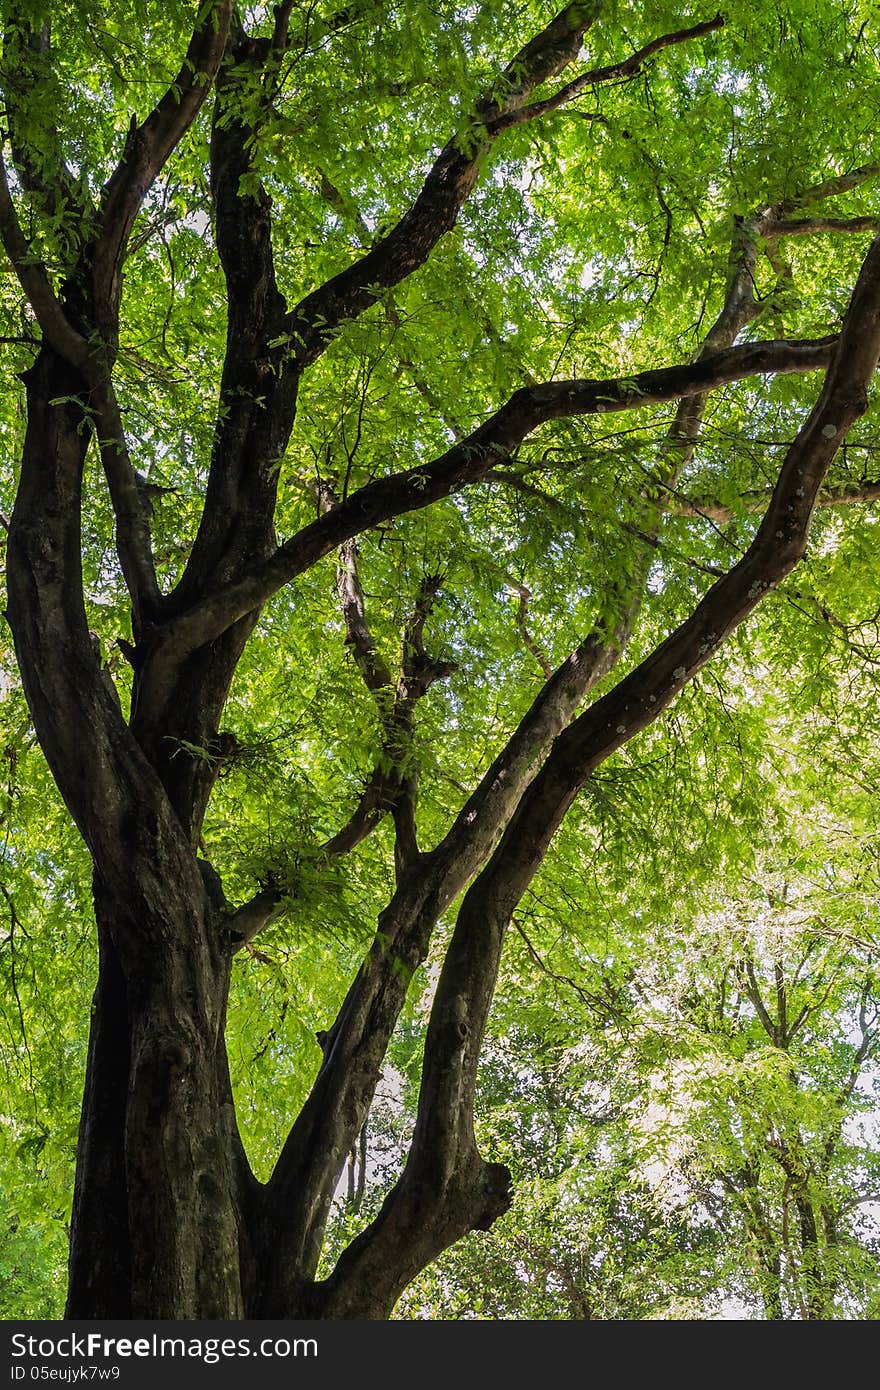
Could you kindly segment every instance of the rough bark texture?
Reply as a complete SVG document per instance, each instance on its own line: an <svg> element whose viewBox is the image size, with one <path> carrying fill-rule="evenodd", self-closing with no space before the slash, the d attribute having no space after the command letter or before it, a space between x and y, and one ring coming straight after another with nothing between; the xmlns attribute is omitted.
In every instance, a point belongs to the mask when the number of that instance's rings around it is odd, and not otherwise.
<svg viewBox="0 0 880 1390"><path fill-rule="evenodd" d="M131 133L121 163L84 219L82 245L58 295L28 249L6 179L0 179L0 232L44 335L27 378L28 429L8 548L9 620L34 725L55 780L92 856L99 953L73 1208L68 1316L79 1318L387 1317L407 1282L466 1231L487 1228L510 1204L510 1174L478 1153L472 1111L480 1049L507 925L566 811L595 767L657 716L803 554L812 510L831 460L862 410L880 349L880 242L871 246L840 336L819 342L735 343L758 311L751 274L757 238L805 232L785 218L812 198L758 211L734 246L723 309L695 361L618 380L531 384L439 459L371 483L343 500L324 495L317 520L279 547L273 531L278 470L294 421L299 380L339 327L422 264L457 217L477 178L480 159L505 129L552 111L587 85L634 73L648 55L720 27L718 19L655 40L633 56L530 105L530 96L574 62L600 6L571 3L523 47L473 112L473 141L447 143L403 219L348 269L289 309L275 284L269 195L240 189L251 168L254 129L235 100L256 73L269 104L293 7L277 5L272 41L251 39L221 2L197 25L174 88ZM708 392L745 376L784 371L826 373L815 408L789 451L751 548L666 641L598 702L582 709L590 689L611 671L626 641L640 593L621 595L615 620L588 634L554 673L438 845L419 847L410 756L417 701L453 668L428 656L422 639L433 583L429 575L404 632L399 676L376 659L357 571L356 535L379 522L479 482L543 421L678 400L667 483L694 449ZM232 957L270 915L277 896L269 887L235 912L197 847L217 761L174 756L186 744L222 751L221 718L231 680L263 602L334 548L340 550L337 590L353 652L381 716L382 756L362 802L324 851L345 854L388 813L395 819L397 888L323 1046L322 1065L267 1184L254 1180L237 1129L223 1036ZM112 385L125 247L143 197L211 89L215 105L210 164L217 237L229 302L227 347L204 511L186 569L174 592L161 595ZM362 1131L396 1021L441 913L466 889L431 1011L416 1129L406 1167L377 1217L350 1245L327 1280L314 1279L334 1187ZM120 567L132 599L134 695L128 723L88 632L79 549L82 473L94 412L116 521ZM667 502L661 494L646 499L647 530L657 527ZM34 183L23 138L12 143L24 186Z"/></svg>

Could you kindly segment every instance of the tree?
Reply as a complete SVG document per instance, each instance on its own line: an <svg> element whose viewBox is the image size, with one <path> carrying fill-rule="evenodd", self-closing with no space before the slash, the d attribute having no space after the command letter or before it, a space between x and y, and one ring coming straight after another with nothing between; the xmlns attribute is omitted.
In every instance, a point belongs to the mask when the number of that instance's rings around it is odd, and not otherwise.
<svg viewBox="0 0 880 1390"><path fill-rule="evenodd" d="M726 1286L717 1276L724 1235L704 1212L699 1215L684 1201L674 1210L659 1200L643 1172L644 1137L633 1120L638 1107L646 1104L644 1070L633 1064L632 1048L620 1037L612 1041L588 1011L576 1042L566 1046L546 1023L539 1032L510 1023L505 1035L486 1039L476 1110L481 1140L508 1161L515 1176L513 1209L487 1234L472 1235L449 1250L408 1288L397 1307L397 1316L452 1319L639 1320L677 1316L705 1317L720 1304ZM382 1108L370 1124L371 1146L379 1147L374 1132L383 1119ZM347 1209L341 1215L342 1238L351 1219Z"/></svg>
<svg viewBox="0 0 880 1390"><path fill-rule="evenodd" d="M408 1282L468 1230L488 1228L510 1203L509 1169L480 1155L472 1121L479 1054L507 927L575 800L608 760L651 726L803 559L818 503L863 543L850 555L853 605L871 591L861 509L880 489L850 463L870 442L869 390L880 350L880 242L869 196L879 167L866 134L877 69L868 20L799 3L731 6L726 18L595 2L460 10L364 2L331 11L144 4L131 15L68 3L5 5L2 67L9 162L0 181L0 231L12 271L4 308L9 365L24 381L26 419L7 543L7 614L35 735L92 863L98 962L72 1206L69 1317L387 1317ZM238 1127L224 1033L233 965L271 921L323 916L356 884L365 917L387 884L374 937L320 1043L321 1063L266 1182L255 1178ZM330 1203L344 1162L359 1136L411 981L454 911L428 1023L415 1128L405 1166L378 1214L316 1279ZM364 688L312 675L342 638ZM793 102L820 73L827 99L798 121ZM321 717L294 728L313 682ZM287 751L275 778L267 748L282 730ZM246 806L228 787L256 763ZM472 689L475 650L494 695ZM285 701L267 735L266 706Z"/></svg>
<svg viewBox="0 0 880 1390"><path fill-rule="evenodd" d="M489 1235L461 1242L414 1282L398 1306L398 1316L633 1319L716 1316L725 1307L776 1320L876 1317L877 1293L877 1174L876 857L853 830L853 808L842 822L840 787L799 787L796 772L785 785L786 815L766 829L752 859L737 850L740 897L718 899L719 872L678 900L676 917L641 934L620 902L604 948L619 958L617 987L595 988L577 957L595 939L589 894L578 894L579 929L562 932L565 904L553 904L554 931L539 959L533 945L554 889L548 878L517 913L513 946L484 1043L476 1106L478 1132L515 1172L514 1209ZM372 1203L394 1182L398 1165L384 1149L406 1150L416 1101L415 1086L398 1087L371 1112ZM343 1204L335 1246L350 1236L357 1200ZM412 1074L402 1036L391 1054L403 1076ZM563 861L569 886L578 860L570 852ZM777 759L785 748L777 729ZM630 819L628 839L640 838Z"/></svg>
<svg viewBox="0 0 880 1390"><path fill-rule="evenodd" d="M815 917L788 884L775 883L762 904L758 895L723 916L706 938L707 956L684 969L674 987L692 1030L686 1047L680 1030L668 1061L651 1074L653 1105L644 1107L645 1124L661 1131L649 1139L648 1150L672 1191L683 1185L726 1231L740 1257L733 1284L749 1302L757 1301L766 1319L859 1317L876 1305L876 1232L861 1221L861 1206L876 1197L876 1149L858 1129L859 1117L875 1107L877 1032L876 969L868 943L859 949Z"/></svg>

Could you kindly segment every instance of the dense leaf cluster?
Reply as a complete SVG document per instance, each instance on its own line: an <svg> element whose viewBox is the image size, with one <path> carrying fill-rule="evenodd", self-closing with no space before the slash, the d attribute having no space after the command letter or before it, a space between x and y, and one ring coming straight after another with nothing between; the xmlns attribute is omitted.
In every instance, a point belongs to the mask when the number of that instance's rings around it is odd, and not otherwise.
<svg viewBox="0 0 880 1390"><path fill-rule="evenodd" d="M0 290L0 512L13 530L27 419L23 373L59 347L27 273L38 265L59 306L111 372L121 434L108 441L98 368L74 361L83 387L45 403L90 440L82 480L81 579L92 655L198 857L222 882L224 923L238 904L271 898L271 914L232 962L227 1043L238 1124L256 1180L267 1182L322 1063L322 1043L366 954L379 961L389 912L453 835L473 851L417 945L381 967L408 984L361 1146L362 1095L339 1089L354 1116L349 1186L340 1179L321 1272L403 1191L416 1111L413 1168L453 1062L432 1039L448 1022L440 973L448 950L479 1050L481 971L449 949L482 914L499 932L500 975L472 1097L480 1150L513 1171L518 1197L490 1234L473 1233L408 1287L399 1314L420 1317L629 1318L714 1316L727 1299L768 1318L876 1317L877 878L880 438L875 390L818 467L808 428L824 377L848 401L847 365L821 344L844 331L867 342L853 290L879 224L880 28L862 0L730 0L721 22L678 3L570 5L559 9L576 47L555 65L538 46L556 6L357 1L343 8L248 5L235 12L222 64L142 194L121 251L118 315L83 292L112 190L168 86L185 106L190 3L4 5L7 193L27 255L4 220L8 265ZM6 638L0 663L0 1187L0 1308L8 1316L59 1316L94 962L90 874L103 864L32 691L29 715ZM560 698L559 727L539 738L509 806L490 812L487 774L553 686L554 672L588 641L600 652L593 679ZM815 476L816 509L805 554L758 527L798 448ZM585 709L646 675L668 635L682 633L682 656L655 712L645 683L636 721L593 733ZM699 648L685 626L755 556L754 584ZM766 344L766 365L740 370L725 356L711 392L683 382L694 361ZM190 660L218 690L210 718L193 697ZM573 383L581 404L548 407L544 383ZM685 375L662 388L639 374L675 365ZM662 35L669 40L630 69L621 65Z"/></svg>

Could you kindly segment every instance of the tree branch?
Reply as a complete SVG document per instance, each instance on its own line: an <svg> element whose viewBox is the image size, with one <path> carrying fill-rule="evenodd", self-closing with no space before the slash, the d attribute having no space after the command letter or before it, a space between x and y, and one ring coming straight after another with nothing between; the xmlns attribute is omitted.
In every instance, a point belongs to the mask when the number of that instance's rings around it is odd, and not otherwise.
<svg viewBox="0 0 880 1390"><path fill-rule="evenodd" d="M14 270L48 344L66 361L79 368L85 367L90 351L88 342L71 324L53 290L44 266L37 258L22 231L11 195L4 160L0 149L0 235Z"/></svg>
<svg viewBox="0 0 880 1390"><path fill-rule="evenodd" d="M597 16L599 4L577 1L566 6L538 35L528 42L502 72L493 87L478 102L461 132L446 144L431 169L414 203L390 232L378 240L365 256L303 299L287 317L291 351L302 370L320 354L341 322L357 316L385 291L420 268L442 236L452 229L477 180L480 164L497 137L490 127L493 120L522 108L533 91L558 74L578 55L584 36Z"/></svg>
<svg viewBox="0 0 880 1390"><path fill-rule="evenodd" d="M744 558L712 586L691 615L650 656L560 734L542 770L525 793L494 855L480 877L493 879L499 899L512 910L539 865L558 824L592 770L659 715L763 597L793 569L805 551L811 517L822 481L849 428L867 408L867 391L880 355L880 236L867 252L818 401L786 454L768 509Z"/></svg>
<svg viewBox="0 0 880 1390"><path fill-rule="evenodd" d="M264 95L249 113L244 100L270 54L245 32L236 16L231 24L226 56L218 76L211 134L211 179L217 246L224 273L228 305L226 345L206 495L197 535L173 598L174 607L184 607L210 588L229 581L246 555L250 563L255 552L266 554L274 544L273 519L277 484L277 461L284 452L295 415L297 384L292 373L267 346L282 332L286 304L277 286L272 242L271 199L262 183L242 193L242 182L252 177L255 128L265 109Z"/></svg>
<svg viewBox="0 0 880 1390"><path fill-rule="evenodd" d="M742 331L762 313L766 305L757 298L755 290L755 268L761 246L768 209L760 207L747 218L734 217L727 269L727 282L722 307L702 343L697 361L710 357L719 350L731 348ZM671 465L667 465L659 484L665 489L674 488L678 478L693 458L710 393L705 392L681 401L668 434L668 442L672 452ZM786 268L781 268L780 276L786 275Z"/></svg>
<svg viewBox="0 0 880 1390"><path fill-rule="evenodd" d="M586 690L608 669L616 654L607 634L592 634L567 658L538 695L504 750L500 753L438 847L403 868L393 899L379 919L377 936L323 1044L324 1060L308 1099L292 1127L269 1184L294 1241L288 1249L287 1279L316 1259L324 1219L338 1173L372 1099L389 1040L404 1001L413 972L424 959L436 920L491 851L514 807L556 734L565 726ZM316 1174L311 1156L319 1150L326 1158L325 1170Z"/></svg>
<svg viewBox="0 0 880 1390"><path fill-rule="evenodd" d="M441 582L441 575L425 575L403 635L400 675L395 683L385 662L376 653L374 641L367 625L362 591L357 571L355 542L351 541L342 548L336 583L341 593L347 630L355 649L355 657L368 688L375 694L382 736L380 757L356 809L345 826L321 847L327 854L347 853L370 834L389 811L394 817L396 836L396 862L398 874L419 854L414 816L417 788L416 770L408 765L412 753L415 705L436 681L450 677L458 669L455 663L434 660L427 655L423 643L423 629ZM384 693L393 688L390 700Z"/></svg>
<svg viewBox="0 0 880 1390"><path fill-rule="evenodd" d="M762 234L769 239L782 237L826 233L858 233L870 231L876 233L880 228L880 218L871 216L861 216L849 218L817 217L779 220L772 218L765 222Z"/></svg>
<svg viewBox="0 0 880 1390"><path fill-rule="evenodd" d="M756 374L816 371L828 365L836 338L811 341L768 340L727 349L684 365L647 371L625 378L555 382L519 390L483 425L434 461L368 484L354 493L334 511L305 527L246 577L206 598L169 624L158 640L174 661L216 637L347 539L396 515L421 508L482 479L485 474L507 458L530 432L553 419L638 409L681 397L700 395L718 387Z"/></svg>
<svg viewBox="0 0 880 1390"><path fill-rule="evenodd" d="M357 543L352 537L340 547L336 573L336 586L346 630L346 643L349 647L367 688L374 694L393 685L393 678L387 664L376 649L376 644L367 622L363 590L360 582L357 563ZM320 491L327 500L322 510L326 512L338 504L325 483Z"/></svg>
<svg viewBox="0 0 880 1390"><path fill-rule="evenodd" d="M429 1020L415 1129L406 1166L375 1220L346 1248L318 1295L323 1317L387 1317L402 1289L437 1254L472 1229L486 1229L511 1205L510 1172L503 1164L485 1163L478 1153L473 1127L473 1100L480 1046L495 984L505 926L491 904L472 888L465 897L442 968Z"/></svg>
<svg viewBox="0 0 880 1390"><path fill-rule="evenodd" d="M408 1259L422 1263L471 1226L492 1220L508 1204L506 1170L480 1159L473 1135L472 1102L477 1057L507 922L543 859L555 831L589 774L626 740L655 720L725 638L803 555L815 497L828 468L849 427L867 408L867 389L880 355L880 241L878 237L867 254L820 397L785 459L768 511L745 558L711 588L692 615L648 658L558 736L543 767L525 791L491 859L466 892L441 974L429 1027L416 1129L406 1168L375 1222L344 1252L322 1295L322 1305L345 1317L380 1299L387 1310L398 1293L397 1274Z"/></svg>
<svg viewBox="0 0 880 1390"><path fill-rule="evenodd" d="M217 246L225 276L228 305L225 352L206 494L198 529L181 578L164 606L170 615L185 609L205 593L237 581L258 556L265 559L277 545L273 523L280 461L288 440L296 408L297 382L291 370L268 347L287 307L276 285L271 236L269 195L261 185L244 192L241 181L252 173L254 121L262 114L263 95L252 98L263 60L240 23L231 23L226 56L218 76L210 152ZM137 736L158 770L179 815L196 843L213 781L211 763L173 755L185 743L208 748L217 736L219 718L238 662L259 610L244 615L211 645L165 674L167 678L158 688L152 677L149 634L139 647L133 705Z"/></svg>
<svg viewBox="0 0 880 1390"><path fill-rule="evenodd" d="M859 1043L854 1053L847 1079L841 1090L839 1103L843 1105L852 1096L860 1074L862 1065L871 1052L872 1048L880 1033L878 1026L880 1019L880 1009L875 1013L873 1019L869 1020L867 1014L868 1001L871 997L872 982L869 976L865 981L861 992L859 1012L859 1021L861 1036Z"/></svg>
<svg viewBox="0 0 880 1390"><path fill-rule="evenodd" d="M121 286L120 270L131 228L150 186L197 115L211 87L223 54L232 11L232 0L215 0L199 6L199 16L180 70L153 110L140 125L133 116L122 159L103 189L99 228L93 252L93 278L97 326L108 344L115 342Z"/></svg>
<svg viewBox="0 0 880 1390"><path fill-rule="evenodd" d="M149 521L150 514L149 503L143 494L128 452L124 426L112 382L108 375L99 374L89 394L89 406L92 412L99 451L107 482L116 522L116 547L132 606L133 635L138 642L146 623L158 618L161 601L154 561Z"/></svg>
<svg viewBox="0 0 880 1390"><path fill-rule="evenodd" d="M245 903L225 918L223 923L231 949L236 952L250 943L266 926L280 904L283 895L279 889L268 887L261 890Z"/></svg>
<svg viewBox="0 0 880 1390"><path fill-rule="evenodd" d="M544 650L534 637L528 627L527 621L531 592L526 586L509 581L514 589L518 597L516 624L524 645L534 659L546 680L552 679L553 671L552 666Z"/></svg>
<svg viewBox="0 0 880 1390"><path fill-rule="evenodd" d="M768 488L744 493L736 508L707 498L687 498L677 495L670 497L666 505L666 509L672 516L710 520L722 524L731 520L739 513L759 513L764 510L772 494ZM816 505L832 507L871 503L880 499L880 480L865 478L856 483L824 488L816 498Z"/></svg>
<svg viewBox="0 0 880 1390"><path fill-rule="evenodd" d="M10 193L4 162L0 151L0 236L49 346L83 374L83 384L89 387L87 400L82 401L83 416L96 430L99 450L108 483L117 524L117 547L123 573L132 600L134 632L139 632L144 616L155 616L160 602L147 515L127 450L121 416L110 376L99 352L96 356L87 340L72 326L53 290L43 266L36 259L21 230Z"/></svg>
<svg viewBox="0 0 880 1390"><path fill-rule="evenodd" d="M558 736L541 771L525 787L512 772L509 754L499 762L515 788L515 811L486 867L468 890L456 928L448 978L437 1020L439 1061L425 1055L431 1071L423 1105L452 1086L466 1100L471 1066L468 1039L481 1037L481 1025L470 1031L469 1016L479 1021L489 998L505 924L542 860L558 825L590 771L625 741L654 720L730 632L802 554L815 493L850 424L866 407L866 389L880 352L880 238L869 251L818 402L789 453L768 511L746 558L715 585L690 618L648 659ZM474 860L458 867L454 851L469 844L463 833L474 819L465 808L452 833L404 879L379 924L379 934L327 1038L322 1069L284 1148L269 1187L285 1216L292 1242L281 1275L282 1285L314 1267L326 1207L339 1169L374 1088L379 1066L411 975L424 956L433 925L444 905L473 872ZM334 1308L345 1307L355 1283L364 1298L364 1271L385 1300L394 1295L369 1252L383 1249L378 1227L394 1235L398 1212L411 1215L413 1201L427 1219L416 1198L425 1176L459 1199L445 1204L452 1224L490 1219L507 1201L507 1172L478 1158L464 1102L452 1131L435 1157L416 1144L410 1154L412 1183L405 1172L374 1227L345 1253L331 1287ZM551 682L532 709L537 718L559 712L559 698L575 696L568 682L554 691ZM421 1112L419 1133L433 1133L440 1107ZM306 1160L317 1148L328 1157L325 1173L316 1176ZM434 1223L426 1233L427 1242L445 1242L450 1230ZM492 794L503 803L506 787L490 782ZM530 766L533 750L525 745L519 761ZM593 642L593 652L608 660L607 646ZM483 844L473 851L478 866L487 852ZM492 843L497 835L497 823L484 828Z"/></svg>
<svg viewBox="0 0 880 1390"><path fill-rule="evenodd" d="M814 204L849 192L880 175L880 162L872 162L813 185L776 204L771 211L774 219L785 220L795 213Z"/></svg>
<svg viewBox="0 0 880 1390"><path fill-rule="evenodd" d="M688 28L658 37L621 62L588 71L564 86L549 98L500 115L487 124L493 135L516 125L549 114L580 95L589 87L638 75L647 60L660 50L702 37L722 27L726 23L720 14L713 19Z"/></svg>

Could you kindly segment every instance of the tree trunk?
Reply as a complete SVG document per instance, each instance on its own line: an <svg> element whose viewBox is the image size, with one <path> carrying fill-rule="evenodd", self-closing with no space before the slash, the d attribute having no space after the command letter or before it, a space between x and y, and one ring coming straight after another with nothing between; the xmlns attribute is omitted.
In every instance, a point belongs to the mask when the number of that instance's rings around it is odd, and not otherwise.
<svg viewBox="0 0 880 1390"><path fill-rule="evenodd" d="M178 806L132 728L128 727L88 629L80 564L80 490L87 443L85 386L78 372L45 349L27 375L28 428L8 550L9 618L34 723L54 777L91 853L99 955L79 1140L71 1237L68 1317L234 1319L250 1316L388 1316L394 1297L371 1301L358 1269L349 1273L342 1312L313 1277L337 1173L363 1125L384 1050L438 911L426 911L420 876L399 951L413 955L404 979L386 973L382 949L375 981L366 963L353 988L356 999L365 981L384 1000L352 1078L345 1066L326 1108L327 1133L309 1105L286 1150L271 1185L254 1180L237 1130L223 1034L235 941L221 893L218 901L196 855L192 808ZM437 1252L469 1228L465 1219L420 1258L391 1256L398 1291Z"/></svg>
<svg viewBox="0 0 880 1390"><path fill-rule="evenodd" d="M801 1249L802 1277L804 1286L803 1297L805 1320L825 1320L827 1316L826 1285L817 1224L811 1199L804 1183L804 1190L797 1194L795 1199L799 1218Z"/></svg>
<svg viewBox="0 0 880 1390"><path fill-rule="evenodd" d="M28 419L21 478L8 545L8 615L35 726L56 781L92 855L100 971L93 1006L73 1209L68 1316L86 1317L240 1318L244 1314L238 1232L253 1184L239 1141L230 1096L223 1036L232 956L223 917L212 902L188 836L152 766L125 722L89 632L83 599L80 557L80 488L87 443L83 380L51 351L43 350L27 375Z"/></svg>
<svg viewBox="0 0 880 1390"><path fill-rule="evenodd" d="M131 1258L125 1172L125 1119L129 1080L130 1040L125 981L118 958L107 930L99 929L99 974L92 1007L88 1056L77 1151L77 1166L71 1224L67 1317L131 1318Z"/></svg>
<svg viewBox="0 0 880 1390"><path fill-rule="evenodd" d="M69 1317L238 1318L244 1315L239 1249L241 1211L234 1121L228 1102L223 1034L229 966L217 955L182 949L183 940L161 942L159 950L127 951L124 965L113 941L131 928L131 905L113 903L99 885L96 898L101 958L93 1011L80 1137L70 1252ZM198 919L198 906L169 884L168 892L183 933Z"/></svg>

